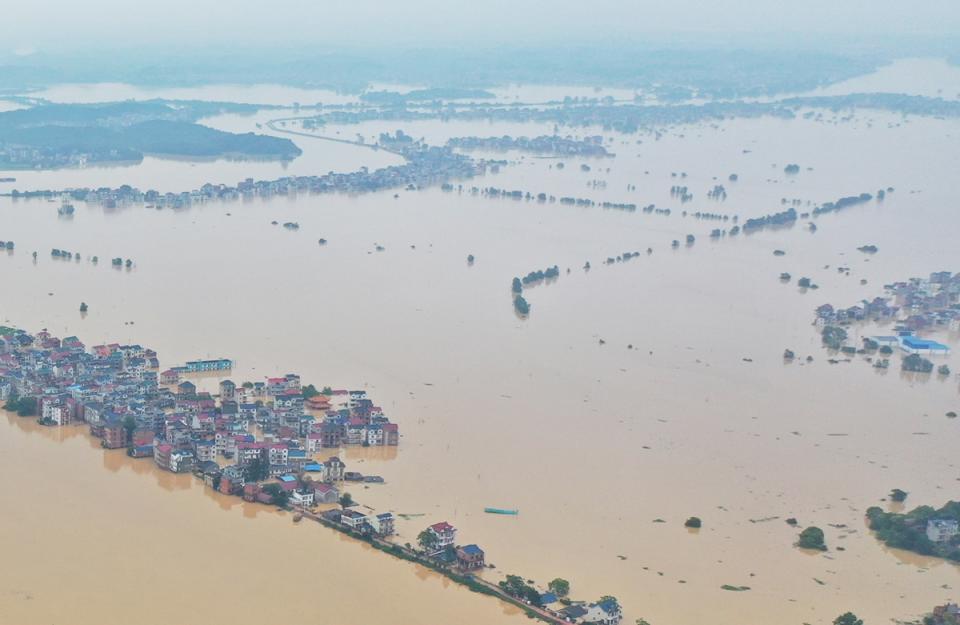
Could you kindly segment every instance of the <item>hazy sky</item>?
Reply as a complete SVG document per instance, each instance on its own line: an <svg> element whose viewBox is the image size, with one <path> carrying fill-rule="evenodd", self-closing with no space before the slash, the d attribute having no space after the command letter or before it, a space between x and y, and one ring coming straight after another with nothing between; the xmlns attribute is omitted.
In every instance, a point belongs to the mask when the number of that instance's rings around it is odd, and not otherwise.
<svg viewBox="0 0 960 625"><path fill-rule="evenodd" d="M0 8L0 45L6 53L13 50L102 48L136 45L226 43L250 42L331 45L375 43L416 45L472 43L535 42L563 39L589 43L614 38L648 37L651 33L791 34L826 34L849 33L874 36L884 33L950 35L960 34L960 0L271 0L5 0Z"/></svg>

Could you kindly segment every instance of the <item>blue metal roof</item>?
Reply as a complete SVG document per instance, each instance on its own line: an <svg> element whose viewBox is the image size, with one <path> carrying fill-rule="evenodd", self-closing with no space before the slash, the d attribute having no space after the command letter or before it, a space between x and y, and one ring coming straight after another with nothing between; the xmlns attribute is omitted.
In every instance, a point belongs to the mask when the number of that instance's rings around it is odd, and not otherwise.
<svg viewBox="0 0 960 625"><path fill-rule="evenodd" d="M295 477L291 475L283 475L279 477L279 481L285 482L287 483L296 481Z"/></svg>
<svg viewBox="0 0 960 625"><path fill-rule="evenodd" d="M903 344L910 348L917 349L947 349L947 346L935 341L923 339L911 336L912 337L902 337Z"/></svg>

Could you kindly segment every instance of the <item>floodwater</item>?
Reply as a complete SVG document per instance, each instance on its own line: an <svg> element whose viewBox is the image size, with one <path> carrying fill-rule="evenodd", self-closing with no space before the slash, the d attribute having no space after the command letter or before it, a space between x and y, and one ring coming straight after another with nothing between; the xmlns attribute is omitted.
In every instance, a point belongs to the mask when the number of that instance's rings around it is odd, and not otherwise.
<svg viewBox="0 0 960 625"><path fill-rule="evenodd" d="M895 487L909 491L908 507L956 499L958 422L943 416L960 405L957 377L918 376L876 371L860 358L831 366L811 322L819 304L849 305L882 293L882 284L943 269L960 270L955 238L960 226L953 180L960 164L957 122L863 112L853 119L741 120L674 128L662 136L606 134L616 158L555 160L506 153L502 172L464 183L671 207L671 216L469 197L436 189L355 196L329 195L205 204L180 211L78 205L72 220L58 219L55 202L0 199L0 238L15 240L17 251L0 256L0 322L80 336L85 342L134 341L157 349L165 366L209 355L235 358L234 381L296 371L318 386L366 388L402 429L397 450L347 449L348 469L384 475L387 484L350 487L355 499L376 509L421 516L398 522L399 540L412 542L424 525L446 519L459 528L459 541L480 543L497 569L485 575L517 573L543 584L557 576L570 580L576 598L615 594L626 607L626 623L642 616L654 624L826 623L849 609L871 623L916 617L938 603L957 598L958 567L886 549L868 533L862 514ZM197 483L97 449L82 435L34 427L13 417L0 421L3 511L4 577L0 577L0 606L18 623L76 622L80 600L91 622L144 605L159 605L165 621L182 608L196 621L225 620L215 589L227 570L237 592L224 599L237 622L308 615L314 622L493 622L510 617L495 600L472 595L328 532L254 506L213 496ZM725 224L681 216L681 209L753 216L781 211L781 197L821 202L892 186L888 199L817 218L816 234L803 225L711 242L709 231ZM560 279L527 289L531 318L515 317L508 292L512 277L558 264ZM431 139L470 134L469 124L428 123L342 126L343 136L400 128ZM799 533L784 522L789 516L824 529L830 552L809 554L792 547ZM131 271L49 258L52 247L135 261ZM377 159L382 152L296 137L303 149ZM777 280L781 271L812 278L821 288L805 292ZM959 369L956 334L936 333L955 353L935 360ZM688 185L696 200L682 207L668 194L672 184ZM650 248L654 254L606 267L605 257ZM706 190L721 182L728 190L726 202L707 201ZM519 508L516 518L482 514L483 506ZM671 251L669 242L695 233L697 244ZM697 533L682 527L689 515L704 519ZM300 222L296 233L269 224L272 220ZM785 347L801 356L793 365L782 362ZM474 134L518 132L485 125ZM871 257L855 250L866 243L880 247ZM782 166L796 162L802 172L787 177ZM723 585L750 586L750 591L725 592ZM363 600L380 586L382 601Z"/></svg>
<svg viewBox="0 0 960 625"><path fill-rule="evenodd" d="M386 613L397 623L509 623L517 609L469 592L427 569L398 560L307 520L294 525L292 515L213 492L191 476L172 474L127 457L123 451L100 449L81 426L52 430L0 410L0 469L20 484L9 483L0 496L3 511L0 538L5 565L0 568L0 623L21 625L46 624L80 625L131 622L152 625L166 623L239 623L288 622L364 624L383 621ZM35 500L23 495L36 492Z"/></svg>
<svg viewBox="0 0 960 625"><path fill-rule="evenodd" d="M297 142L304 153L291 161L269 160L200 159L190 160L145 156L142 162L123 165L109 164L53 170L0 170L0 177L13 177L15 182L0 182L0 193L12 190L116 187L126 184L143 189L154 189L163 192L187 191L198 188L206 183L235 185L244 179L267 180L289 176L326 174L331 171L344 172L354 171L364 166L374 169L403 163L402 158L388 152L339 143L307 140ZM200 121L205 125L232 132L254 132L286 137L291 135L273 131L265 125L268 120L291 115L293 112L273 111L262 111L252 115L223 115ZM343 138L351 140L355 138L349 130L345 130Z"/></svg>
<svg viewBox="0 0 960 625"><path fill-rule="evenodd" d="M960 98L960 68L944 59L932 58L907 58L897 60L868 74L852 78L814 90L808 95L843 95L853 93L875 92L884 93L902 93L955 100Z"/></svg>

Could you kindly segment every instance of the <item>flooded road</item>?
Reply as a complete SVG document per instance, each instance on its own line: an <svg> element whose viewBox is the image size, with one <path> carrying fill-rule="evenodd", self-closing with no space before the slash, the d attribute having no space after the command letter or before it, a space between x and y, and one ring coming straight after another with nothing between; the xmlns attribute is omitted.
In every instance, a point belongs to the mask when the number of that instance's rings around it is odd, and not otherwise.
<svg viewBox="0 0 960 625"><path fill-rule="evenodd" d="M57 219L55 202L0 199L0 238L16 240L16 252L0 255L0 321L97 341L137 342L157 349L164 366L206 356L235 358L234 381L299 371L307 384L366 388L404 433L399 450L346 449L347 469L384 475L387 484L351 487L354 499L378 509L425 516L398 521L399 540L412 542L425 524L446 519L459 528L459 541L480 543L499 574L517 573L543 584L557 576L569 579L576 598L615 594L625 606L628 623L642 616L654 624L826 623L849 609L871 623L916 616L957 595L957 566L884 549L866 530L862 514L895 487L910 492L907 507L956 499L958 422L943 416L960 405L957 378L878 372L860 359L830 366L811 322L819 304L849 305L882 294L882 284L960 266L955 188L957 122L867 113L852 119L738 120L673 129L661 138L607 134L615 159L555 161L510 153L501 172L463 183L672 207L668 216L482 198L430 190L355 196L307 196L207 204L180 211L78 205L73 220ZM143 622L167 622L185 605L200 620L247 622L306 616L316 622L493 623L510 618L504 607L313 526L294 526L287 516L210 494L198 483L95 448L83 435L41 429L9 416L0 420L3 550L0 607L17 623L78 622L68 605L159 606ZM681 216L684 209L753 216L782 211L781 197L822 202L891 186L888 198L817 218L816 234L803 226L709 241L708 232L725 224ZM510 130L430 123L346 126L328 131L369 136L399 127L416 137L520 134ZM512 277L556 264L560 279L528 289L530 319L515 317L508 292ZM390 157L384 153L303 138L297 143L320 159ZM784 523L790 517L825 530L829 552L810 554L792 547L799 531ZM52 260L51 247L100 256L100 265ZM226 570L238 591L222 604L210 596ZM604 258L649 247L653 254L606 267ZM683 207L668 192L675 184L689 185L696 199ZM941 361L958 369L956 332L935 334L955 350ZM114 270L102 261L115 255L135 260L133 270ZM721 182L728 190L726 202L705 200L706 190ZM516 518L483 514L484 506L519 508ZM695 233L697 244L671 251L669 242ZM196 183L173 172L165 181L187 189ZM804 292L794 283L807 275L821 288ZM299 222L297 233L270 225L271 220ZM699 532L682 526L689 515L704 519ZM795 161L802 173L786 177L782 167ZM785 347L800 356L792 365L782 362ZM880 248L870 257L855 250L866 243Z"/></svg>

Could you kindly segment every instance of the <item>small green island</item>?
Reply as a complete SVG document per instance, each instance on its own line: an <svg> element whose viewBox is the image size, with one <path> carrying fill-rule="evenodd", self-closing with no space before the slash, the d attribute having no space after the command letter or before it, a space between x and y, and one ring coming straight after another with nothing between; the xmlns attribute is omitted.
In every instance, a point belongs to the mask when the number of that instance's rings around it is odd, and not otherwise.
<svg viewBox="0 0 960 625"><path fill-rule="evenodd" d="M0 113L0 169L44 169L110 162L139 162L148 154L173 157L206 158L230 157L238 158L289 160L301 155L301 150L289 139L252 133L241 134L222 131L197 123L202 117L225 112L243 113L252 111L249 106L229 103L170 102L154 101L95 104L61 104L41 103L29 108Z"/></svg>
<svg viewBox="0 0 960 625"><path fill-rule="evenodd" d="M871 507L867 510L866 515L869 526L879 540L889 547L910 551L918 554L939 557L960 563L960 501L949 501L939 509L928 506L919 506L906 513L886 512L879 507Z"/></svg>

